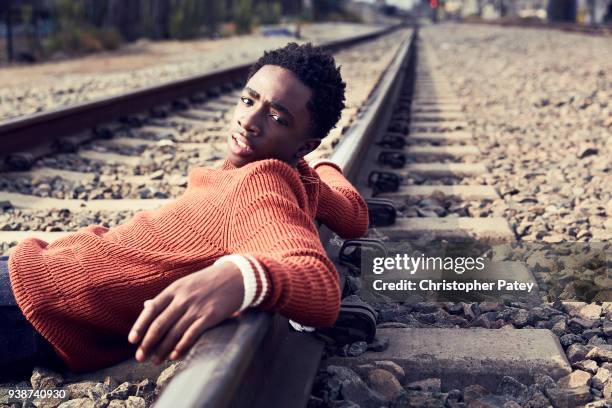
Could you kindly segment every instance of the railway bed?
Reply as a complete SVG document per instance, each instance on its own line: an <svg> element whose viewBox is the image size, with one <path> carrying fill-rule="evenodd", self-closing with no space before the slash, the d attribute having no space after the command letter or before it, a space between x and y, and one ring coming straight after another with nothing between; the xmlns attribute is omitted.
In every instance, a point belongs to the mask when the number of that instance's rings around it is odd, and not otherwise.
<svg viewBox="0 0 612 408"><path fill-rule="evenodd" d="M421 293L399 302L365 291L365 279L339 260L344 243L324 228L320 230L321 239L339 271L345 297L367 301L376 311L377 335L373 341L341 345L323 341L317 334L292 331L286 319L252 310L206 333L182 363L156 366L127 362L87 376L65 376L64 381L78 384L90 380L106 393L74 393L85 404L108 404L111 390L127 380L131 402L144 395L143 403L148 404L159 394L156 406L226 406L463 407L571 407L589 403L591 407L603 407L612 392L612 359L611 304L594 295L581 301L564 297L558 291L556 270L546 256L553 248L545 242L531 243L520 240L502 210L499 189L486 183L490 169L481 159L487 152L472 136L471 123L465 117L464 106L469 102L454 94L445 77L436 72L437 57L430 45L415 32L398 39L396 51L386 60L379 81L365 103L348 105L354 116L344 121L322 154L337 162L366 199L384 199L383 211L372 202L371 215L386 215L393 207L394 221L372 226L362 247L390 246L395 241L412 242L423 247L468 242L470 251L486 246L496 265L488 270L489 279L510 279L533 284L536 289L527 296L480 300L444 299L433 293ZM84 144L91 158L116 159L111 167L94 169L127 184L149 183L156 171L175 178L176 188L184 187L184 173L160 166L124 173L138 167L113 155L147 157L147 152L173 148L181 158L201 160L208 156L181 156L183 143L224 143L223 139L204 140L136 137L146 125L141 117L120 132L118 138ZM121 194L120 207L107 214L102 212L112 196L96 200L88 195L77 197L24 194L4 183L0 201L9 201L14 211L40 217L61 199L73 215L82 214L101 218L165 203L176 191L168 190L167 197L143 200L133 193ZM223 104L212 104L210 111L191 101L188 108L173 114L181 119L154 118L155 126L167 126L173 134L185 134L200 114L209 122L211 114L201 112L217 112L215 124L227 118ZM599 250L588 245L565 248L565 257ZM33 231L11 231L0 234L4 242L32 235ZM36 236L51 241L68 231L37 232ZM60 171L75 172L73 168L63 166ZM97 160L103 167L112 160ZM85 183L101 183L101 177Z"/></svg>

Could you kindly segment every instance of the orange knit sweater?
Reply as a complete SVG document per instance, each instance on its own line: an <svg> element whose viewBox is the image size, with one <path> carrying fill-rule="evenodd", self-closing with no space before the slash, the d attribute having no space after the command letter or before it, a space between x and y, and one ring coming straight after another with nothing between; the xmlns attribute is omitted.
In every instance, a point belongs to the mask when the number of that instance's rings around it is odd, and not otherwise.
<svg viewBox="0 0 612 408"><path fill-rule="evenodd" d="M268 289L259 308L276 311L302 324L320 327L334 324L339 308L340 296L337 272L321 245L314 222L315 216L343 238L354 238L365 234L368 224L367 207L358 193L333 165L323 164L312 170L304 160L295 168L271 158L236 168L227 160L220 169L196 168L190 172L187 190L180 198L156 210L139 212L127 223L111 229L100 226L89 226L50 244L35 238L26 239L16 247L9 259L10 277L17 303L30 323L53 345L57 353L72 371L92 370L123 360L136 350L127 341L128 331L141 311L144 301L154 297L173 281L210 265L219 257L230 254L250 255L263 267ZM262 282L257 280L257 292L261 293Z"/></svg>

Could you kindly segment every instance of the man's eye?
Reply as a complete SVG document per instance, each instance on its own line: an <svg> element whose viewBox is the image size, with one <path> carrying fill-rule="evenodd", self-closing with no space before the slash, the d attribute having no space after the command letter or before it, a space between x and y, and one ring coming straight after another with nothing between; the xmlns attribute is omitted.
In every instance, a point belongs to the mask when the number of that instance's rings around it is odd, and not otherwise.
<svg viewBox="0 0 612 408"><path fill-rule="evenodd" d="M241 101L245 104L250 106L252 104L252 100L249 98L245 97L241 97Z"/></svg>
<svg viewBox="0 0 612 408"><path fill-rule="evenodd" d="M286 125L288 123L278 115L274 114L269 115L272 117L274 121L282 125Z"/></svg>

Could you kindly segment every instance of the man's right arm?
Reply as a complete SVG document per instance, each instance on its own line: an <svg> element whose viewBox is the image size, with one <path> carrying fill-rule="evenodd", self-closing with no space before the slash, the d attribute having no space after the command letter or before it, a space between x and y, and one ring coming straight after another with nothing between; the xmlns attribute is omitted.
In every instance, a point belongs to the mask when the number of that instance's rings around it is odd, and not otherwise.
<svg viewBox="0 0 612 408"><path fill-rule="evenodd" d="M359 238L366 234L369 222L367 205L359 193L343 175L341 169L334 163L328 160L317 160L310 165L317 173L321 180L320 193L316 218L322 222L342 238L347 239Z"/></svg>

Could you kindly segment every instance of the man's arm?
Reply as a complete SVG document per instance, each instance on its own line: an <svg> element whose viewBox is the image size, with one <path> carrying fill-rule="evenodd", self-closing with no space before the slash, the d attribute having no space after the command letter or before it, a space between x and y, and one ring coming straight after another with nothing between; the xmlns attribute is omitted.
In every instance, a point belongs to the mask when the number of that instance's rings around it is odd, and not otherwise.
<svg viewBox="0 0 612 408"><path fill-rule="evenodd" d="M184 354L204 331L230 317L237 311L256 306L276 311L302 324L318 327L330 326L336 321L340 304L340 292L337 272L323 249L311 217L302 209L307 200L302 189L296 188L301 182L293 170L287 166L279 166L277 162L262 165L245 179L236 195L237 199L232 208L232 222L228 235L231 255L220 258L210 267L184 277L174 282L153 299L145 302L145 307L129 334L129 342L140 345L136 353L137 360L142 361L152 354L154 362L160 362L168 356L174 360Z"/></svg>
<svg viewBox="0 0 612 408"><path fill-rule="evenodd" d="M349 239L362 237L367 232L368 224L368 213L367 206L360 194L343 175L341 169L335 164L328 160L317 160L309 164L317 173L322 181L317 212L317 218L342 238Z"/></svg>
<svg viewBox="0 0 612 408"><path fill-rule="evenodd" d="M318 327L330 326L335 322L339 309L340 295L337 271L322 246L312 218L302 209L307 199L302 189L297 188L301 183L297 175L287 166L279 167L273 164L263 165L245 180L238 197L233 218L232 237L232 252L250 258L256 277L256 287L254 298L261 308L276 311L293 320L306 325Z"/></svg>

